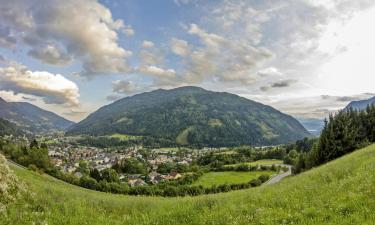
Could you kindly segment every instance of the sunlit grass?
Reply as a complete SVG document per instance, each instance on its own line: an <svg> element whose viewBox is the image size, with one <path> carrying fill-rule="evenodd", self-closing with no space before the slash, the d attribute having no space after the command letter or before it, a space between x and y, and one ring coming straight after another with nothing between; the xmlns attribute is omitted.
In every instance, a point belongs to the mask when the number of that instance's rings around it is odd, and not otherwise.
<svg viewBox="0 0 375 225"><path fill-rule="evenodd" d="M36 196L26 198L9 207L7 216L1 217L0 223L5 224L64 224L224 224L331 224L343 225L360 224L372 224L375 220L375 158L375 145L366 148L294 177L287 178L276 184L268 186L266 185L256 188L219 194L194 197L174 198L150 197L134 197L101 193L84 189L64 183L48 176L41 176L33 172L13 167L19 178L28 183L30 189Z"/></svg>
<svg viewBox="0 0 375 225"><path fill-rule="evenodd" d="M205 187L210 187L214 185L230 184L234 184L247 183L253 179L255 179L259 177L259 176L263 174L267 175L271 175L275 173L274 171L258 171L244 172L230 171L227 171L223 172L212 172L204 173L197 181L193 183L194 186L198 186L201 185Z"/></svg>

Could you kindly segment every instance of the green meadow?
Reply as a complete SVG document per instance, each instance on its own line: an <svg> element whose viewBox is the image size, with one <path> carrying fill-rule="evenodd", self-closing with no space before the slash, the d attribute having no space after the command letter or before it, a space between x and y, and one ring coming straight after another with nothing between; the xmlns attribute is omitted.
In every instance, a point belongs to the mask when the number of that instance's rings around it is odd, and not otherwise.
<svg viewBox="0 0 375 225"><path fill-rule="evenodd" d="M211 172L205 173L195 182L191 185L197 186L201 185L205 187L210 187L214 185L219 186L217 185L228 184L235 184L246 183L252 180L252 179L256 179L261 175L271 175L276 173L273 171L253 171L249 172L231 171L225 171L223 172Z"/></svg>
<svg viewBox="0 0 375 225"><path fill-rule="evenodd" d="M375 218L375 144L293 177L289 177L274 185L265 185L255 188L218 194L193 197L185 197L171 198L124 196L97 192L70 185L51 177L12 166L18 178L27 184L30 193L8 207L6 214L1 216L0 224L166 224L210 224L214 225L227 224L320 224L350 225L355 224L367 225L374 224Z"/></svg>

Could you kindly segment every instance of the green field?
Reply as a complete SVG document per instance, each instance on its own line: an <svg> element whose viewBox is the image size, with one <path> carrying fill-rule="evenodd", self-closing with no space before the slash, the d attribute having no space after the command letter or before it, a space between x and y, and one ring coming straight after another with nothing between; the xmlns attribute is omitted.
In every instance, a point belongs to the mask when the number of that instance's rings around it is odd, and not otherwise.
<svg viewBox="0 0 375 225"><path fill-rule="evenodd" d="M356 224L367 225L374 224L375 218L375 144L312 170L293 177L287 178L274 185L263 185L257 188L212 195L193 197L165 198L159 197L132 197L95 192L67 184L48 176L41 176L33 172L13 167L19 178L27 183L33 194L29 198L25 198L10 206L6 216L1 217L0 224L164 224L210 224L214 225L227 224L310 224L326 224L349 225Z"/></svg>
<svg viewBox="0 0 375 225"><path fill-rule="evenodd" d="M282 160L270 159L262 159L264 160L259 160L252 162L242 163L226 165L227 166L237 166L243 164L254 166L257 165L261 166L262 165L268 165L279 164L283 164L283 161Z"/></svg>
<svg viewBox="0 0 375 225"><path fill-rule="evenodd" d="M244 172L230 171L227 171L223 172L211 172L205 173L195 182L192 184L195 186L201 185L205 187L210 187L214 185L229 184L233 184L246 183L254 179L258 178L261 174L271 175L275 173L274 171L260 171Z"/></svg>
<svg viewBox="0 0 375 225"><path fill-rule="evenodd" d="M122 141L132 140L136 140L142 137L140 136L135 136L123 134L121 134L115 133L117 134L113 134L106 137L115 138L116 138Z"/></svg>

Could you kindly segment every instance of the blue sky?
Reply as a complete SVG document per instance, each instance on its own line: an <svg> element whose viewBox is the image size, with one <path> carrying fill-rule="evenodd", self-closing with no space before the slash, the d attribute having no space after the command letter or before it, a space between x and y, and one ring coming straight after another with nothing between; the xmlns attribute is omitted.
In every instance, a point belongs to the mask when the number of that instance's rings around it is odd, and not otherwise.
<svg viewBox="0 0 375 225"><path fill-rule="evenodd" d="M200 86L215 91L226 91L270 105L293 116L307 118L321 118L345 106L350 101L374 96L374 71L372 61L375 56L374 32L370 29L375 18L375 3L370 0L351 1L347 0L288 0L284 1L232 0L209 1L197 0L124 0L120 1L108 0L20 0L14 1L0 0L0 81L0 96L9 101L28 101L77 122L98 108L117 99L158 88L171 88L188 85Z"/></svg>

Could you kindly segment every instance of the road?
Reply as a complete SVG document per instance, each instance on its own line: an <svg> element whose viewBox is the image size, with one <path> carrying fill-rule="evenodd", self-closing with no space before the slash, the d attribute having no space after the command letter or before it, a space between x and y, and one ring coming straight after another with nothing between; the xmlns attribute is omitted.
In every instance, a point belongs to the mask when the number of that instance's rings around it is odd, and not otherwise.
<svg viewBox="0 0 375 225"><path fill-rule="evenodd" d="M289 165L282 165L288 167L288 171L284 173L280 174L277 175L273 177L264 184L271 185L277 183L284 178L291 175L291 166Z"/></svg>
<svg viewBox="0 0 375 225"><path fill-rule="evenodd" d="M12 164L16 166L27 170L27 168L21 165L16 163L13 161L9 159L7 159L8 164Z"/></svg>

